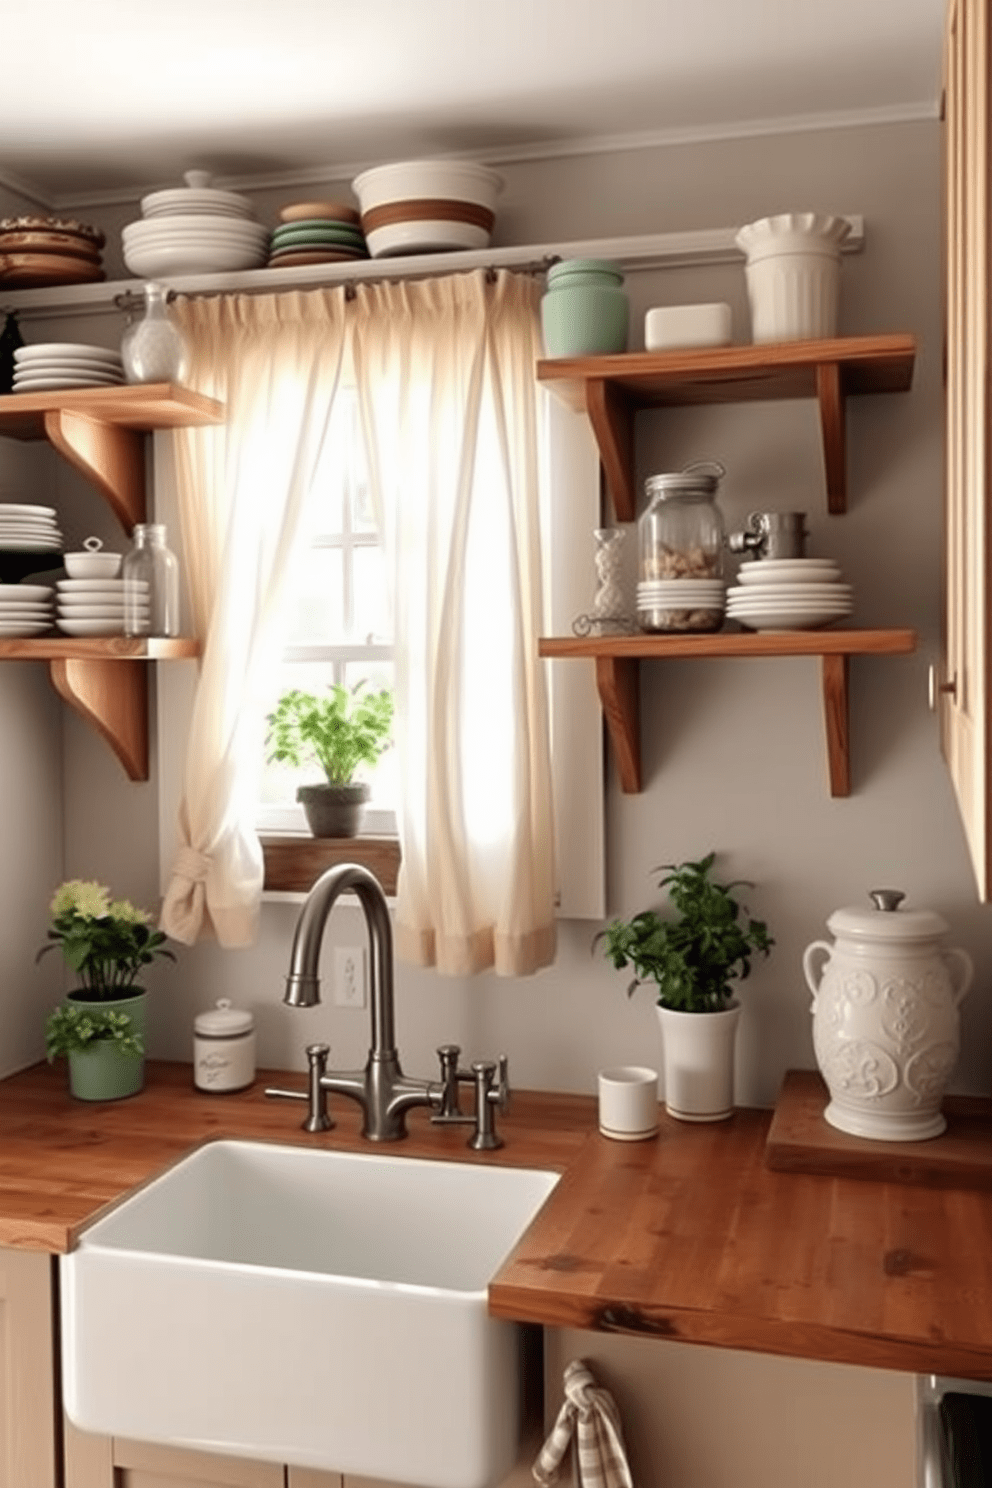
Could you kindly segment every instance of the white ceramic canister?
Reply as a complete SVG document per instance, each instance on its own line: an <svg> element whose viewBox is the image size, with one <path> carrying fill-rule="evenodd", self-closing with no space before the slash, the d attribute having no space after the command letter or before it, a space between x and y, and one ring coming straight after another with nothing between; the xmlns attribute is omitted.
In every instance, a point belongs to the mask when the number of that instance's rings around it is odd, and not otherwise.
<svg viewBox="0 0 992 1488"><path fill-rule="evenodd" d="M813 941L802 957L805 977L812 994L813 1034L817 1063L832 1096L824 1117L835 1128L857 1136L890 1141L920 1140L938 1136L947 1126L940 1109L945 1087L957 1061L960 1043L958 1008L972 981L974 966L964 950L943 948L947 923L934 911L900 909L903 893L892 890L872 890L873 909L840 908L827 921L835 942Z"/></svg>
<svg viewBox="0 0 992 1488"><path fill-rule="evenodd" d="M737 233L736 242L746 255L745 271L754 343L788 340L827 338L837 335L839 300L841 245L851 230L847 218L812 212L785 213L748 224Z"/></svg>
<svg viewBox="0 0 992 1488"><path fill-rule="evenodd" d="M255 1077L255 1031L253 1015L248 1011L234 1008L228 998L218 999L214 1008L200 1014L194 1019L194 1082L197 1088L212 1092L230 1092L244 1089L251 1085Z"/></svg>

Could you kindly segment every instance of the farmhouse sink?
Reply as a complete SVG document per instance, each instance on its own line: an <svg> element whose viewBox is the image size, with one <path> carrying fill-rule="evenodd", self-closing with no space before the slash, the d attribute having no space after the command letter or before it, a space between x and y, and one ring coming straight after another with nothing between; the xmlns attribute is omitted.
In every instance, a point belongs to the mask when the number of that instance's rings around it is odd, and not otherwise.
<svg viewBox="0 0 992 1488"><path fill-rule="evenodd" d="M488 1488L505 1476L516 1457L519 1436L520 1336L517 1326L487 1317L486 1289L490 1279L558 1181L553 1172L221 1140L198 1149L85 1230L76 1249L61 1258L63 1379L67 1414L83 1430L439 1488Z"/></svg>

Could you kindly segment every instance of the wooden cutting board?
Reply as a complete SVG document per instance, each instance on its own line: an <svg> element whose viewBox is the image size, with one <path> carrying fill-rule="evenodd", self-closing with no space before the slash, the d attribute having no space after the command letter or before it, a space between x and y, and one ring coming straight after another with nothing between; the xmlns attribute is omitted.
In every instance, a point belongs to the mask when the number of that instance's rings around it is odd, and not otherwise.
<svg viewBox="0 0 992 1488"><path fill-rule="evenodd" d="M855 1137L836 1130L822 1116L830 1098L825 1084L817 1071L793 1070L786 1074L769 1129L765 1150L766 1166L777 1171L806 1173L946 1188L992 1190L992 1098L947 1095L942 1105L949 1126L941 1136L920 1142L884 1142Z"/></svg>

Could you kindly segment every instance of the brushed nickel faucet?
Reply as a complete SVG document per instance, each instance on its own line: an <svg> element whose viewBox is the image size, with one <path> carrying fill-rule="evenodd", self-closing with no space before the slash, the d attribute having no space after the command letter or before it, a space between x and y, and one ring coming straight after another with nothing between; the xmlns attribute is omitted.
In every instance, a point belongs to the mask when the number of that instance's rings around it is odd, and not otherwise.
<svg viewBox="0 0 992 1488"><path fill-rule="evenodd" d="M406 1136L406 1112L417 1106L441 1111L445 1097L443 1084L404 1076L395 1045L392 931L386 898L376 878L360 864L342 864L327 870L313 885L302 908L295 930L284 1002L293 1007L312 1007L320 1002L319 960L324 931L332 907L342 892L353 891L361 903L367 926L370 951L370 996L371 1044L364 1070L333 1072L326 1069L329 1046L320 1043L308 1047L309 1077L307 1092L267 1088L266 1095L309 1101L309 1112L303 1126L310 1131L327 1130L334 1124L327 1111L327 1093L338 1093L358 1102L363 1114L362 1135L373 1141L394 1141Z"/></svg>

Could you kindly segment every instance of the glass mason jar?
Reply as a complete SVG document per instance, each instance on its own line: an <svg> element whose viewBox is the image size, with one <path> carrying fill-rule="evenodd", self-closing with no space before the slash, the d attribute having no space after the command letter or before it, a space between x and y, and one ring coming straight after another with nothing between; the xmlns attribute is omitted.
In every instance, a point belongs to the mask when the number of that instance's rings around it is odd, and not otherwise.
<svg viewBox="0 0 992 1488"><path fill-rule="evenodd" d="M723 569L724 520L715 498L718 486L726 470L717 462L697 462L680 472L654 475L646 481L647 508L639 520L639 577L644 582L686 579L703 580L721 578Z"/></svg>
<svg viewBox="0 0 992 1488"><path fill-rule="evenodd" d="M166 544L166 527L160 524L137 524L133 530L132 547L124 557L122 568L124 599L124 633L129 636L169 637L179 635L179 573L177 560Z"/></svg>

